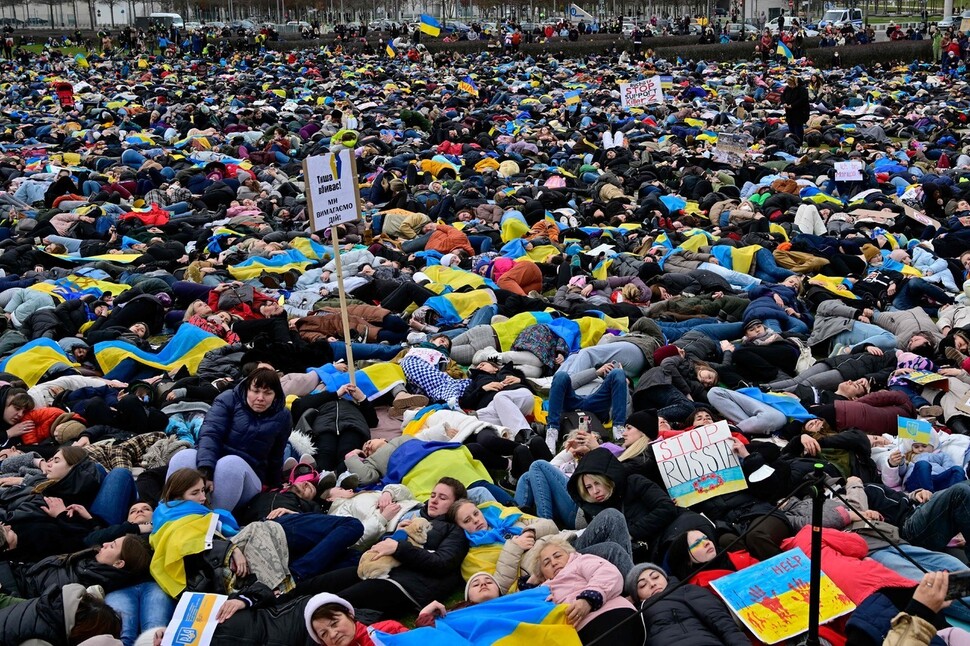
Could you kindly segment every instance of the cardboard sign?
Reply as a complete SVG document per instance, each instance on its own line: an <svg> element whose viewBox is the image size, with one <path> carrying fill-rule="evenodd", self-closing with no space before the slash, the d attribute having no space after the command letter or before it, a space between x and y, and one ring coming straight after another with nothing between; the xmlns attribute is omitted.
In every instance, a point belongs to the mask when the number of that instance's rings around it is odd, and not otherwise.
<svg viewBox="0 0 970 646"><path fill-rule="evenodd" d="M638 107L654 104L659 104L663 103L663 93L661 84L662 82L660 76L654 76L643 80L632 83L620 83L621 104L623 108Z"/></svg>
<svg viewBox="0 0 970 646"><path fill-rule="evenodd" d="M928 421L908 418L897 416L897 437L901 440L911 440L916 443L929 444L931 440L932 426Z"/></svg>
<svg viewBox="0 0 970 646"><path fill-rule="evenodd" d="M181 597L172 619L165 630L162 646L208 646L217 625L216 616L222 606L228 599L227 595L222 595L192 592L186 592Z"/></svg>
<svg viewBox="0 0 970 646"><path fill-rule="evenodd" d="M353 152L347 148L335 153L330 153L306 158L303 165L304 175L313 231L322 231L337 224L353 221L360 218L359 198Z"/></svg>
<svg viewBox="0 0 970 646"><path fill-rule="evenodd" d="M934 372L914 371L903 376L904 379L914 384L926 386L931 385L936 388L946 390L947 382L947 377ZM935 382L944 382L942 385Z"/></svg>
<svg viewBox="0 0 970 646"><path fill-rule="evenodd" d="M695 428L668 439L654 443L652 447L662 476L669 494L677 505L687 507L716 496L746 489L747 485L737 457L733 451L733 439L727 423L721 420L714 424Z"/></svg>
<svg viewBox="0 0 970 646"><path fill-rule="evenodd" d="M768 644L774 644L807 631L810 593L810 560L801 549L796 548L744 569L712 581L711 585L728 606L761 641ZM855 606L852 602L823 571L821 577L820 622L824 624L854 610Z"/></svg>
<svg viewBox="0 0 970 646"><path fill-rule="evenodd" d="M749 150L753 140L751 136L746 134L719 133L716 146L713 155L713 160L722 163L726 163L734 166L738 166L742 165L748 156Z"/></svg>
<svg viewBox="0 0 970 646"><path fill-rule="evenodd" d="M843 162L835 162L835 181L839 182L848 181L861 181L863 178L862 172L863 166L862 162L856 161L845 161Z"/></svg>

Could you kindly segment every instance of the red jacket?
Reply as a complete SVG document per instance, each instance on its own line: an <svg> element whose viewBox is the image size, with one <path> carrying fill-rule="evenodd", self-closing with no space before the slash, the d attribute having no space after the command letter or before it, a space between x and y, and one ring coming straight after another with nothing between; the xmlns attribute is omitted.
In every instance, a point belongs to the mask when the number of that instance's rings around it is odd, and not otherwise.
<svg viewBox="0 0 970 646"><path fill-rule="evenodd" d="M274 301L271 298L259 292L254 290L254 297L252 303L244 303L236 306L228 310L229 313L244 320L260 320L265 318L259 313L259 307L264 303ZM211 290L208 296L207 303L213 311L219 311L218 303L221 292L215 290Z"/></svg>
<svg viewBox="0 0 970 646"><path fill-rule="evenodd" d="M916 588L917 582L902 576L868 557L868 546L865 540L856 534L830 529L822 529L822 571L857 605L870 595L883 588L891 587L902 588ZM781 549L787 550L799 547L807 554L811 555L811 526L806 526L793 537L782 542Z"/></svg>
<svg viewBox="0 0 970 646"><path fill-rule="evenodd" d="M390 634L397 634L406 632L409 630L397 621L389 620L374 623L369 627L359 622L356 622L356 632L353 641L347 646L375 646L375 643L371 637L370 632L374 630Z"/></svg>
<svg viewBox="0 0 970 646"><path fill-rule="evenodd" d="M736 569L735 570L715 569L706 570L699 572L691 577L688 582L695 585L706 588L713 593L710 583L717 579L760 562L752 556L746 551L742 550L734 552L728 552L727 555Z"/></svg>

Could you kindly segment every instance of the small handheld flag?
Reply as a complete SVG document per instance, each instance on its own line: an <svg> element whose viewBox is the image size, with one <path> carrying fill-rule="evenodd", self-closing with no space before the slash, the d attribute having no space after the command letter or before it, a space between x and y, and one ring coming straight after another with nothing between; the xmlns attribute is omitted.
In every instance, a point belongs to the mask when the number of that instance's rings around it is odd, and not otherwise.
<svg viewBox="0 0 970 646"><path fill-rule="evenodd" d="M476 97L479 97L479 90L473 79L469 76L465 76L458 84L458 89Z"/></svg>
<svg viewBox="0 0 970 646"><path fill-rule="evenodd" d="M776 51L777 54L784 55L788 62L792 62L794 59L793 53L791 51L784 43L780 42L779 41Z"/></svg>
<svg viewBox="0 0 970 646"><path fill-rule="evenodd" d="M388 57L393 58L396 56L397 52L392 42L389 41L386 46L385 50Z"/></svg>
<svg viewBox="0 0 970 646"><path fill-rule="evenodd" d="M420 31L433 37L437 37L441 31L441 26L438 20L432 16L425 14L421 14L419 26Z"/></svg>
<svg viewBox="0 0 970 646"><path fill-rule="evenodd" d="M570 105L579 104L581 100L580 98L581 92L578 90L574 90L572 91L568 91L564 93L564 99L565 105Z"/></svg>

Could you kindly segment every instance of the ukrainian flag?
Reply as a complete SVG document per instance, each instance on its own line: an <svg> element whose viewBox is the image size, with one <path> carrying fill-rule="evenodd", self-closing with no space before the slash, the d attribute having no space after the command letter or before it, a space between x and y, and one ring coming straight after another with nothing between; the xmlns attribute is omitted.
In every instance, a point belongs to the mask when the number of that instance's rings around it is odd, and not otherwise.
<svg viewBox="0 0 970 646"><path fill-rule="evenodd" d="M51 339L41 338L30 342L24 345L0 363L0 371L10 373L21 379L30 387L35 386L40 380L43 375L55 366L60 365L67 367L76 367L80 364L72 362L66 355L63 349Z"/></svg>
<svg viewBox="0 0 970 646"><path fill-rule="evenodd" d="M545 586L541 586L454 611L436 620L435 628L420 628L395 635L375 633L380 643L386 646L512 646L526 644L533 646L577 646L581 644L577 632L566 620L566 605L547 601L551 590Z"/></svg>
<svg viewBox="0 0 970 646"><path fill-rule="evenodd" d="M156 354L142 350L131 344L123 341L109 341L96 344L94 350L96 359L108 378L114 378L111 373L131 362L170 372L185 367L194 375L201 361L207 352L227 344L224 340L193 325L184 324L161 350Z"/></svg>
<svg viewBox="0 0 970 646"><path fill-rule="evenodd" d="M230 274L238 280L246 280L260 277L263 272L274 273L284 273L292 269L297 269L302 273L311 262L300 250L292 249L283 254L274 255L269 258L251 257L236 265L228 267Z"/></svg>
<svg viewBox="0 0 970 646"><path fill-rule="evenodd" d="M777 54L785 56L788 62L791 62L795 59L790 49L783 43L779 41L776 51Z"/></svg>
<svg viewBox="0 0 970 646"><path fill-rule="evenodd" d="M572 90L564 93L564 100L565 105L570 105L579 104L581 101L581 90Z"/></svg>
<svg viewBox="0 0 970 646"><path fill-rule="evenodd" d="M458 89L476 97L479 97L479 90L473 79L469 76L465 76L458 84Z"/></svg>
<svg viewBox="0 0 970 646"><path fill-rule="evenodd" d="M355 371L355 377L356 385L367 398L372 401L399 385L404 385L405 377L402 369L399 364L387 362L374 364ZM321 367L311 368L306 371L316 373L328 391L335 392L342 386L350 383L349 374L336 369L331 363Z"/></svg>
<svg viewBox="0 0 970 646"><path fill-rule="evenodd" d="M432 16L425 14L421 14L419 27L420 31L433 37L437 37L441 31L441 26L438 20Z"/></svg>
<svg viewBox="0 0 970 646"><path fill-rule="evenodd" d="M393 43L389 41L386 46L385 50L388 57L393 58L397 55L397 51L393 45Z"/></svg>

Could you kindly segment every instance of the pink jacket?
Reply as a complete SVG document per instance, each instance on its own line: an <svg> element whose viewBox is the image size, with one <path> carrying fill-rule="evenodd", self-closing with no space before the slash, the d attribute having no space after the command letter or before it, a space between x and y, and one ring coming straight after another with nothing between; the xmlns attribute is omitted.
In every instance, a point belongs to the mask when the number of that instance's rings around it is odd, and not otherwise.
<svg viewBox="0 0 970 646"><path fill-rule="evenodd" d="M594 590L602 595L604 603L600 608L586 616L576 627L578 631L599 615L608 611L623 608L634 610L634 606L622 596L623 578L617 568L607 561L598 556L572 553L566 567L561 570L556 577L542 584L550 588L553 599L556 603L571 604L584 590Z"/></svg>

